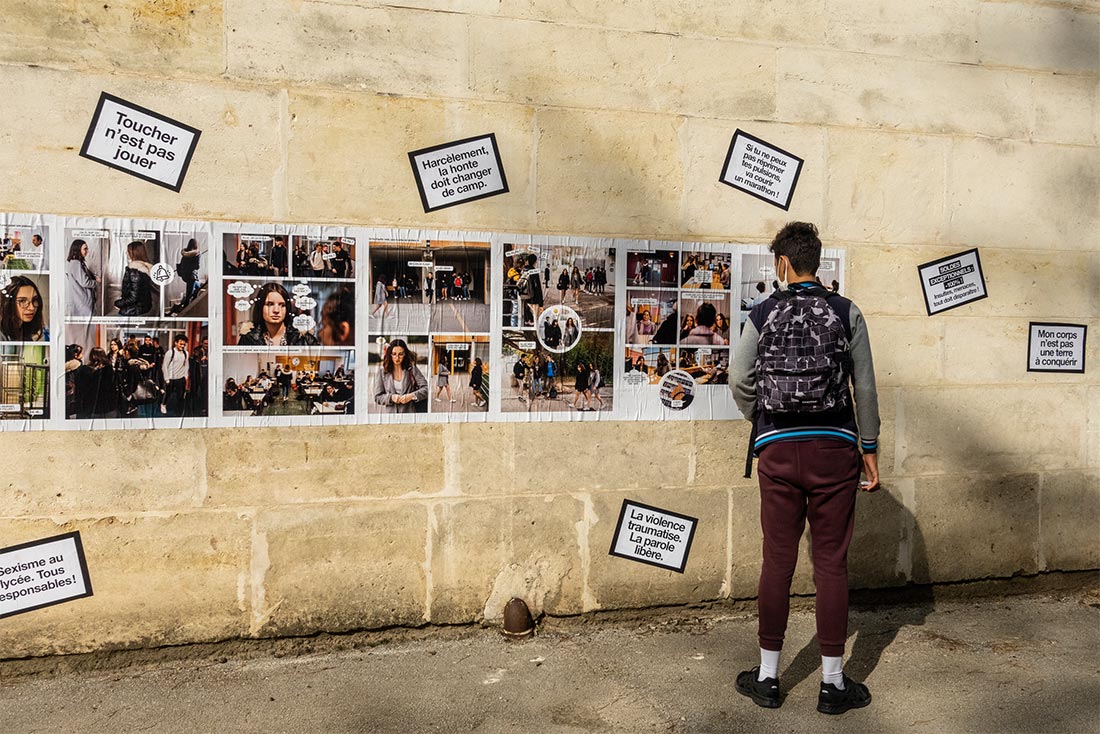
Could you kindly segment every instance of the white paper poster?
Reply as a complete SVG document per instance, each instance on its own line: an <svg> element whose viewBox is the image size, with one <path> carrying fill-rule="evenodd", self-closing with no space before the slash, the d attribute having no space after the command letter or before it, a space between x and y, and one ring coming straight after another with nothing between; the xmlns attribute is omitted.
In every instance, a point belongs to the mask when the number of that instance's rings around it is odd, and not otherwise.
<svg viewBox="0 0 1100 734"><path fill-rule="evenodd" d="M789 209L794 190L803 165L802 159L741 130L737 130L732 140L724 165L720 181L762 200L785 210Z"/></svg>
<svg viewBox="0 0 1100 734"><path fill-rule="evenodd" d="M201 132L193 127L109 94L102 93L79 155L177 192L180 190Z"/></svg>
<svg viewBox="0 0 1100 734"><path fill-rule="evenodd" d="M977 248L920 265L918 267L927 310L929 316L987 298L987 293Z"/></svg>
<svg viewBox="0 0 1100 734"><path fill-rule="evenodd" d="M1084 373L1087 325L1031 322L1029 326L1028 372L1059 372Z"/></svg>
<svg viewBox="0 0 1100 734"><path fill-rule="evenodd" d="M688 556L698 520L688 516L635 502L624 500L609 553L611 555L683 573L688 561Z"/></svg>
<svg viewBox="0 0 1100 734"><path fill-rule="evenodd" d="M73 532L0 549L0 619L9 616L93 595L79 532Z"/></svg>
<svg viewBox="0 0 1100 734"><path fill-rule="evenodd" d="M409 155L424 211L428 212L508 192L508 186L494 133L410 152Z"/></svg>

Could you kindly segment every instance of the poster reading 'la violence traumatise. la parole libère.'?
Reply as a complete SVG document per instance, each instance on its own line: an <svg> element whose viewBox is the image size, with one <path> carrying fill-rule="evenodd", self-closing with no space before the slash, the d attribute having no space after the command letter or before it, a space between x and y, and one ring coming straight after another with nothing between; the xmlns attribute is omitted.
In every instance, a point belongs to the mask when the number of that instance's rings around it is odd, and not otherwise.
<svg viewBox="0 0 1100 734"><path fill-rule="evenodd" d="M0 430L87 429L480 421L739 419L728 388L730 360L749 309L775 289L772 257L763 246L380 228L83 217L0 213ZM831 289L844 290L842 252L825 251L820 278Z"/></svg>

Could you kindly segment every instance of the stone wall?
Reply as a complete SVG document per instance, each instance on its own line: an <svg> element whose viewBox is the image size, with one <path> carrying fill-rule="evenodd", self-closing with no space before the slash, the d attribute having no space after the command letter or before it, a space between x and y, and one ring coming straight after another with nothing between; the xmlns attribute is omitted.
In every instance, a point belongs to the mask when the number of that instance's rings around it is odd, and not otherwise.
<svg viewBox="0 0 1100 734"><path fill-rule="evenodd" d="M874 587L1100 567L1100 2L809 0L797 3L658 0L326 0L110 0L82 3L8 0L1 31L0 211L385 225L760 243L789 218L818 222L828 245L847 249L849 293L869 317L881 393L884 492L859 498L852 585ZM0 547L78 528L84 540L96 596L0 621L0 658L263 636L494 619L512 594L551 614L752 597L760 569L755 482L741 479L747 423L583 423L0 434ZM76 156L100 91L111 92L204 130L183 191L177 195ZM411 179L406 151L492 130L501 143L510 194L425 216ZM627 497L702 519L685 575L607 556L620 502ZM717 183L722 160L737 126L806 158L789 214ZM990 298L931 318L926 317L915 266L969 247L980 247ZM1091 325L1086 375L1026 374L1027 323L1060 319ZM812 591L808 558L803 557L795 590Z"/></svg>

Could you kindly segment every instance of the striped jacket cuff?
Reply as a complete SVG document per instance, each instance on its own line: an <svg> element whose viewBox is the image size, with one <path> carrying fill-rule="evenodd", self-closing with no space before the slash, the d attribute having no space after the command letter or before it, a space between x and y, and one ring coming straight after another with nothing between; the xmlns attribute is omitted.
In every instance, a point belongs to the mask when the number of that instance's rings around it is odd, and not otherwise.
<svg viewBox="0 0 1100 734"><path fill-rule="evenodd" d="M878 445L877 438L873 439L868 439L860 438L860 447L863 453L868 454L877 453Z"/></svg>

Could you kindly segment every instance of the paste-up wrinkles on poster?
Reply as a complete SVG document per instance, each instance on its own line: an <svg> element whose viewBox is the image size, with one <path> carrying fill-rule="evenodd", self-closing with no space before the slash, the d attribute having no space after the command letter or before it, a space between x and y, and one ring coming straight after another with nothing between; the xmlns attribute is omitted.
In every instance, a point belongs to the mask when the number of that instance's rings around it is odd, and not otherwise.
<svg viewBox="0 0 1100 734"><path fill-rule="evenodd" d="M326 425L436 422L634 420L726 420L740 417L729 390L729 367L747 311L774 288L773 258L763 246L438 230L0 214L0 430L165 428L217 426ZM820 272L824 286L843 289L843 260L839 251L825 251Z"/></svg>

